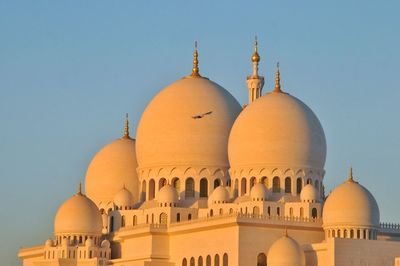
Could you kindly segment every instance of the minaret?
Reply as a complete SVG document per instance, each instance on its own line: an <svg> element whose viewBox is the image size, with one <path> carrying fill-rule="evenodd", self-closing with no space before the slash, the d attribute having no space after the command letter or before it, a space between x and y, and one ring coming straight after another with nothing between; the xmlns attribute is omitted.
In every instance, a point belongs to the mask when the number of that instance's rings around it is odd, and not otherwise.
<svg viewBox="0 0 400 266"><path fill-rule="evenodd" d="M257 38L255 38L254 48L254 52L252 57L253 67L253 73L252 75L247 77L247 84L249 92L249 104L256 100L257 98L261 97L262 90L264 83L264 77L258 75L258 66L260 59L260 57L257 50L258 48Z"/></svg>

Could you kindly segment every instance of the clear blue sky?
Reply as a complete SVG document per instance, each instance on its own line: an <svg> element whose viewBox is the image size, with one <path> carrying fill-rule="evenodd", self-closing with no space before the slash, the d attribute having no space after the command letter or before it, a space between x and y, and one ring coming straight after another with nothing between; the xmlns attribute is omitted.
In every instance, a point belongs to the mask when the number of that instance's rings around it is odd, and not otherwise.
<svg viewBox="0 0 400 266"><path fill-rule="evenodd" d="M328 192L347 176L349 166L354 165L354 176L374 194L380 206L382 221L400 222L400 178L398 171L400 152L400 66L399 1L393 1L196 1L2 1L0 6L0 167L2 212L0 222L0 256L2 266L19 265L16 254L19 247L43 243L52 233L53 219L59 205L73 194L79 181L83 181L88 163L98 149L122 135L124 114L129 112L133 125L137 123L145 106L160 89L190 72L194 39L199 41L200 65L201 73L225 87L242 103L247 101L246 75L251 73L250 59L254 35L258 35L262 60L260 66L262 74L266 77L265 92L273 87L275 62L280 61L284 89L307 103L319 117L326 133L328 149L325 183Z"/></svg>

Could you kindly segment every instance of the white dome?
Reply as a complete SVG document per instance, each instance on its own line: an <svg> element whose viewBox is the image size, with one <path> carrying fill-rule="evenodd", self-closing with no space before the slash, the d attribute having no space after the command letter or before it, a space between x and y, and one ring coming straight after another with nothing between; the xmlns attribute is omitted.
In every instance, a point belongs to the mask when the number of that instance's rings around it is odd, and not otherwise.
<svg viewBox="0 0 400 266"><path fill-rule="evenodd" d="M300 198L302 202L317 202L319 201L319 197L317 189L311 184L308 184L302 188L300 195Z"/></svg>
<svg viewBox="0 0 400 266"><path fill-rule="evenodd" d="M226 203L230 200L230 196L229 192L225 186L218 186L218 187L214 189L214 190L209 197L208 202L209 204L222 203Z"/></svg>
<svg viewBox="0 0 400 266"><path fill-rule="evenodd" d="M73 234L78 235L101 235L102 229L102 220L101 215L95 203L85 196L80 193L77 193L61 205L56 214L54 224L54 229L55 235L61 235L65 234L69 235Z"/></svg>
<svg viewBox="0 0 400 266"><path fill-rule="evenodd" d="M176 189L170 185L168 184L161 188L157 195L157 201L160 203L178 203L179 199L178 193Z"/></svg>
<svg viewBox="0 0 400 266"><path fill-rule="evenodd" d="M268 196L268 191L264 183L257 183L251 188L250 195L252 200L255 201L266 201Z"/></svg>
<svg viewBox="0 0 400 266"><path fill-rule="evenodd" d="M304 252L301 248L299 244L292 237L284 236L279 239L273 243L268 252L267 259L267 266L305 266L305 257Z"/></svg>
<svg viewBox="0 0 400 266"><path fill-rule="evenodd" d="M53 240L49 238L49 239L46 240L45 245L46 247L50 247L54 246L54 244Z"/></svg>
<svg viewBox="0 0 400 266"><path fill-rule="evenodd" d="M101 247L104 248L110 248L110 242L106 239L101 242Z"/></svg>
<svg viewBox="0 0 400 266"><path fill-rule="evenodd" d="M351 178L349 179L334 189L330 194L325 202L323 209L323 226L328 227L343 226L372 227L376 228L380 226L380 214L378 205L374 197L367 189Z"/></svg>
<svg viewBox="0 0 400 266"><path fill-rule="evenodd" d="M242 108L233 96L226 90L217 84L205 78L194 77L186 77L175 82L158 93L144 111L137 129L137 160L140 168L146 167L179 165L190 166L209 166L228 167L227 145L230 130L233 123Z"/></svg>
<svg viewBox="0 0 400 266"><path fill-rule="evenodd" d="M125 185L115 196L113 201L115 205L118 209L122 209L131 208L133 204L133 197L130 191L125 188Z"/></svg>
<svg viewBox="0 0 400 266"><path fill-rule="evenodd" d="M100 208L104 208L112 204L114 197L121 189L124 185L131 193L134 201L138 201L138 179L136 170L137 166L135 144L135 140L128 138L122 138L114 141L103 148L95 155L90 164L86 173L85 186L88 197L92 199Z"/></svg>
<svg viewBox="0 0 400 266"><path fill-rule="evenodd" d="M326 156L326 142L323 129L318 119L311 109L300 100L286 93L278 92L271 92L261 97L246 107L236 120L230 133L228 150L229 154L229 160L232 168L238 168L260 166L264 167L269 166L275 167L280 166L290 168L295 167L317 169L323 169Z"/></svg>

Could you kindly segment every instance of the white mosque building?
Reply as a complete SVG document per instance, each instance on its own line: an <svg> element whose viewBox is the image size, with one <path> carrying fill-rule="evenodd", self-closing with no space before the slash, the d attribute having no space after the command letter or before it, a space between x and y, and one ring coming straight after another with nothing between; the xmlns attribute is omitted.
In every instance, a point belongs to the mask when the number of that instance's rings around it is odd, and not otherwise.
<svg viewBox="0 0 400 266"><path fill-rule="evenodd" d="M262 95L264 78L258 74L259 57L256 44L252 58L253 72L247 79L249 103L243 107L227 90L199 73L197 47L195 51L192 74L176 81L158 93L144 111L137 128L136 140L130 137L127 119L123 137L108 144L97 153L89 165L85 180L85 195L79 186L78 192L61 205L54 220L54 237L45 241L43 245L20 249L19 256L24 266L93 266L97 265L136 266L267 266L400 265L400 233L400 225L381 223L378 204L371 193L357 181L363 178L353 178L352 170L347 178L326 197L324 189L324 167L327 149L324 131L317 117L307 105L281 88L278 65L274 90Z"/></svg>

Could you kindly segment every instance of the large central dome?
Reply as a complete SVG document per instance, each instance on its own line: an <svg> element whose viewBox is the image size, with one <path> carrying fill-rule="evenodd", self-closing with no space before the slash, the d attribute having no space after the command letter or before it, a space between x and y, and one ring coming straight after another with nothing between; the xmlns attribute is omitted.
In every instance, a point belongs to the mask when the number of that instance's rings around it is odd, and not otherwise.
<svg viewBox="0 0 400 266"><path fill-rule="evenodd" d="M228 167L227 145L230 130L232 125L242 108L233 96L226 90L217 84L205 78L198 76L194 77L190 76L179 80L159 92L146 108L139 123L137 131L137 156L139 167L168 166L172 165L205 166L215 166Z"/></svg>

